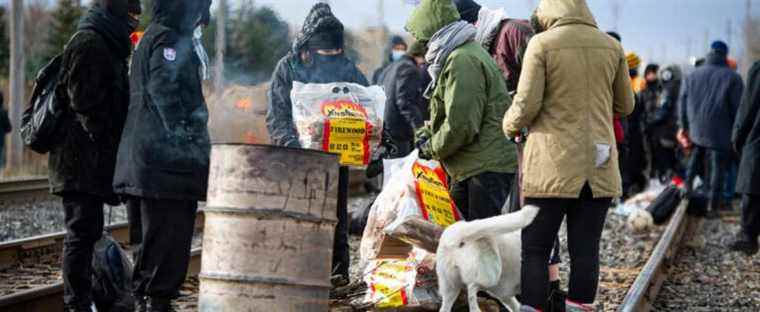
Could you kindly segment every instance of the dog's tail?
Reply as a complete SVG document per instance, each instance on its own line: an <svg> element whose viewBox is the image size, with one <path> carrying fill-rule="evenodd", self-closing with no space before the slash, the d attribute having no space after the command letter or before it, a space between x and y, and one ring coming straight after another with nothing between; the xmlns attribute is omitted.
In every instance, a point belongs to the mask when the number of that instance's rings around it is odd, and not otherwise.
<svg viewBox="0 0 760 312"><path fill-rule="evenodd" d="M538 213L539 207L529 205L522 208L521 210L511 213L486 219L479 220L468 222L463 237L482 236L490 236L506 234L523 229L532 223Z"/></svg>

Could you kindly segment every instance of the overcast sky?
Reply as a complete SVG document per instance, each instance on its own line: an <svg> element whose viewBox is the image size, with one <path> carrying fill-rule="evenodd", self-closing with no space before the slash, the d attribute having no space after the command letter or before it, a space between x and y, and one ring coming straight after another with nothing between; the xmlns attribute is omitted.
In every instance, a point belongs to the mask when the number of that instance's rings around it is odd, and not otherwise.
<svg viewBox="0 0 760 312"><path fill-rule="evenodd" d="M622 0L620 17L617 21L617 27L623 38L625 49L637 52L645 58L664 63L686 59L690 49L692 55L703 54L707 48L705 40L721 39L731 43L735 52L740 48L742 27L745 16L745 0ZM377 0L331 0L334 12L345 24L352 28L358 28L378 23L378 7ZM270 6L289 22L295 24L301 24L311 5L317 1L303 0L254 0L255 4ZM403 32L403 26L413 7L407 0L384 0L386 23L394 32ZM511 17L527 18L532 10L529 3L538 3L538 0L476 0L482 5L490 8L503 7ZM587 0L602 30L610 30L616 26L612 8L614 0ZM760 16L760 0L750 0L752 4L752 16ZM729 21L731 21L732 37L728 38Z"/></svg>

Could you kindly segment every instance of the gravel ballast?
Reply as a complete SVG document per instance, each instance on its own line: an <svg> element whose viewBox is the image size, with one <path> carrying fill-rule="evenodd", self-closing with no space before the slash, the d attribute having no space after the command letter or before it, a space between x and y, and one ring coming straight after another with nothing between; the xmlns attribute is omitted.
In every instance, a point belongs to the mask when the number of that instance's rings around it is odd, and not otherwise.
<svg viewBox="0 0 760 312"><path fill-rule="evenodd" d="M6 207L0 207L0 242L25 238L64 231L65 229L64 224L63 209L60 200L51 200L39 202L14 204ZM110 223L126 222L126 210L123 206L113 207ZM106 206L104 209L104 217L107 225L109 222L109 210Z"/></svg>
<svg viewBox="0 0 760 312"><path fill-rule="evenodd" d="M654 311L740 311L753 312L760 311L760 255L751 256L729 251L728 247L735 238L740 228L740 217L732 216L717 220L705 220L694 238L679 250L677 261L664 284L654 305Z"/></svg>

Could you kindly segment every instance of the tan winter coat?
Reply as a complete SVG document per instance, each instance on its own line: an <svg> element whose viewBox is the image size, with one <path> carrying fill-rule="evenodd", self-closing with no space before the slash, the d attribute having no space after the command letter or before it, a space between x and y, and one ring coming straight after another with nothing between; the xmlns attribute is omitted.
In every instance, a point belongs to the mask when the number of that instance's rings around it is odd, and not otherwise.
<svg viewBox="0 0 760 312"><path fill-rule="evenodd" d="M612 121L614 114L629 115L634 109L634 99L623 49L619 43L598 29L585 0L542 0L536 12L537 19L546 31L534 36L527 48L517 95L513 104L506 114L503 125L505 133L512 138L522 129L527 127L529 134L522 164L524 176L523 189L526 198L578 198L584 185L589 182L595 198L619 197L622 193L617 151Z"/></svg>

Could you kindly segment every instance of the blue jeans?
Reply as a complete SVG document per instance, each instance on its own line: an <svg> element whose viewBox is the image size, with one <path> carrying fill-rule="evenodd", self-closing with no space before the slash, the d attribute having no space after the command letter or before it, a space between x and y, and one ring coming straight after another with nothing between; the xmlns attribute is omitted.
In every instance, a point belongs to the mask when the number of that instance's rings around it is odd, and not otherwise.
<svg viewBox="0 0 760 312"><path fill-rule="evenodd" d="M728 152L699 146L695 146L689 162L689 167L687 171L687 186L691 187L695 178L698 176L704 181L704 185L708 192L708 197L710 200L710 205L709 209L715 210L719 207L723 197L724 179L725 174L728 168Z"/></svg>

